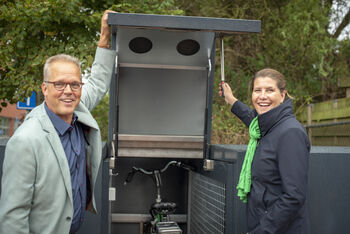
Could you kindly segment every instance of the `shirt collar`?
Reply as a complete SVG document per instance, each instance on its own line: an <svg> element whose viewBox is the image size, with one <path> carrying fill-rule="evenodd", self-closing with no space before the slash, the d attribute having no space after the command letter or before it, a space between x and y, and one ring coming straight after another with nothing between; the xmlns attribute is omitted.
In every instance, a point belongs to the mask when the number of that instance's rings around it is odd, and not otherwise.
<svg viewBox="0 0 350 234"><path fill-rule="evenodd" d="M44 106L47 113L52 123L57 131L60 135L64 135L67 131L72 129L76 123L78 118L76 114L74 113L73 112L72 124L69 124L62 119L50 110L45 101L45 105Z"/></svg>

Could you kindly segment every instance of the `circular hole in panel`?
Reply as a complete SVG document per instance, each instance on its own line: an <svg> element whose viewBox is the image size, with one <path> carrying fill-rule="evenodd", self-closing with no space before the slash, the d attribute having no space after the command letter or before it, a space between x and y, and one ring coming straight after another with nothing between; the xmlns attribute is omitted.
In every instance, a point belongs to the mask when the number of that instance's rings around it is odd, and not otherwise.
<svg viewBox="0 0 350 234"><path fill-rule="evenodd" d="M137 38L133 38L129 43L129 49L136 53L145 53L151 50L152 48L152 42L148 38L142 37L135 37Z"/></svg>
<svg viewBox="0 0 350 234"><path fill-rule="evenodd" d="M183 55L188 56L196 54L198 52L200 48L200 44L196 41L191 39L181 40L177 45L177 49L178 53L179 53Z"/></svg>

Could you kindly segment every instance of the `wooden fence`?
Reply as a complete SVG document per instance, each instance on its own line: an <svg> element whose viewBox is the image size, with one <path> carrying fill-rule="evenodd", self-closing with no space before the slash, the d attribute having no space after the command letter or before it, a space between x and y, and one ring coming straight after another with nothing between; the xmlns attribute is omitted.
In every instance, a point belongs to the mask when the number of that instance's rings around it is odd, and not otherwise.
<svg viewBox="0 0 350 234"><path fill-rule="evenodd" d="M347 97L319 103L311 104L302 110L297 116L298 120L303 123L306 127L312 145L345 146L350 146L350 77L345 79L339 80L338 85L340 87L347 88Z"/></svg>

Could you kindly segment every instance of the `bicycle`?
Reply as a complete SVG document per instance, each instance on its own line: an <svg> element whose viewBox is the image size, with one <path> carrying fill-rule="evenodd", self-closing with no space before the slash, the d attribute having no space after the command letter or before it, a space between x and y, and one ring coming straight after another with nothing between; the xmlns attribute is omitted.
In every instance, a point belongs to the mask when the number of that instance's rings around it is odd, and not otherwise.
<svg viewBox="0 0 350 234"><path fill-rule="evenodd" d="M144 234L157 234L162 233L181 234L182 230L181 229L176 222L170 220L169 214L173 214L177 208L177 204L173 202L162 202L161 193L161 185L162 187L161 174L168 169L170 165L174 165L182 168L189 171L195 171L196 168L178 161L170 161L161 169L150 170L146 170L142 168L132 167L132 170L128 174L123 185L127 185L127 183L130 183L135 173L138 172L153 177L156 184L157 193L156 196L155 203L152 204L149 212L150 212L152 219L149 223L146 224L144 230Z"/></svg>

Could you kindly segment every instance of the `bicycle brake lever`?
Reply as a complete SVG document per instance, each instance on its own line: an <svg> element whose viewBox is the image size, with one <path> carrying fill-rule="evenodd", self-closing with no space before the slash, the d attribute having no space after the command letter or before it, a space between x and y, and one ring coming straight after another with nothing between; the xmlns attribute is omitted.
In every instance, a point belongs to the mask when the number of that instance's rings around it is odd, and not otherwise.
<svg viewBox="0 0 350 234"><path fill-rule="evenodd" d="M179 166L186 170L191 171L196 171L196 167L188 165L189 164L180 163L180 165Z"/></svg>

